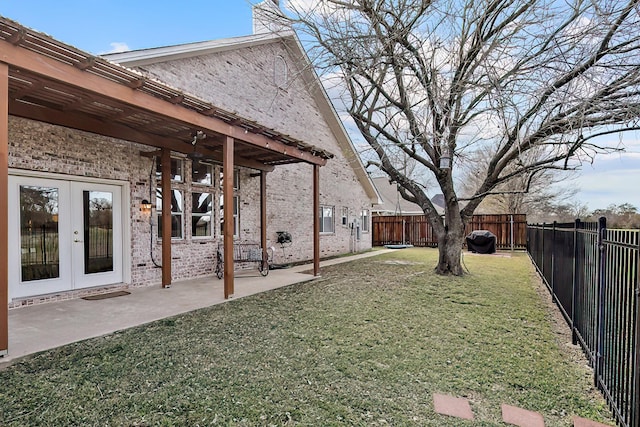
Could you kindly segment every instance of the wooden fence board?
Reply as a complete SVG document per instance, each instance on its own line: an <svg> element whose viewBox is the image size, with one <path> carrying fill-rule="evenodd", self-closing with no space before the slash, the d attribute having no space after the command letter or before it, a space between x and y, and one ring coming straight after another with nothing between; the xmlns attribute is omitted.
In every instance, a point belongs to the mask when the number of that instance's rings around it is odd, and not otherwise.
<svg viewBox="0 0 640 427"><path fill-rule="evenodd" d="M373 246L381 246L389 244L410 244L414 246L429 247L437 247L437 239L426 217L421 215L406 215L402 216L376 216L372 217ZM526 241L527 223L525 214L496 214L494 215L475 215L465 229L465 236L476 230L488 230L496 236L496 247L500 249L511 249L513 240L513 249L526 249Z"/></svg>

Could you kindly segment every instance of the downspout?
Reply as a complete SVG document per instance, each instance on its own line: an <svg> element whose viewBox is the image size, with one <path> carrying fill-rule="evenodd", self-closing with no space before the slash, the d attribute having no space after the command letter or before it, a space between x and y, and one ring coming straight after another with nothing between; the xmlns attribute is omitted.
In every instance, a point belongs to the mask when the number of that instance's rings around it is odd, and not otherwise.
<svg viewBox="0 0 640 427"><path fill-rule="evenodd" d="M161 180L162 186L162 265L162 288L170 287L171 283L171 258L172 228L171 213L172 209L171 202L172 198L171 187L171 151L166 148L162 148L161 160L162 176Z"/></svg>
<svg viewBox="0 0 640 427"><path fill-rule="evenodd" d="M163 266L157 262L154 257L154 239L153 214L151 210L149 219L150 227L150 256L151 260L155 267L160 268ZM153 190L154 172L156 165L156 156L153 156L151 170L149 176L149 200L152 204L152 206L156 204L152 202L157 198L153 197Z"/></svg>
<svg viewBox="0 0 640 427"><path fill-rule="evenodd" d="M319 166L316 164L313 165L313 259L313 268L314 276L320 276L320 237L319 216L320 202L319 198L320 186Z"/></svg>
<svg viewBox="0 0 640 427"><path fill-rule="evenodd" d="M8 353L8 238L8 123L8 101L9 97L8 86L8 80L9 70L8 65L0 62L0 236L6 236L0 242L0 358Z"/></svg>

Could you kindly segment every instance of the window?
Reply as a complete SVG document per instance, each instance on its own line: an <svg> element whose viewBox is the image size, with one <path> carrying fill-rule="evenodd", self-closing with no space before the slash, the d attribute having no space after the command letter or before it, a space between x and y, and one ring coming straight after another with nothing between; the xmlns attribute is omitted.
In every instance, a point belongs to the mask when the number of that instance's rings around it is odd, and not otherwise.
<svg viewBox="0 0 640 427"><path fill-rule="evenodd" d="M369 211L367 210L362 210L361 213L361 228L363 232L369 232Z"/></svg>
<svg viewBox="0 0 640 427"><path fill-rule="evenodd" d="M171 160L171 181L178 182L184 182L183 167L183 159L173 158ZM162 173L162 167L160 159L158 159L156 165L156 179L161 181Z"/></svg>
<svg viewBox="0 0 640 427"><path fill-rule="evenodd" d="M213 166L209 164L194 161L192 164L192 183L194 184L212 186Z"/></svg>
<svg viewBox="0 0 640 427"><path fill-rule="evenodd" d="M240 177L238 169L234 170L234 178L233 189L236 191L240 189Z"/></svg>
<svg viewBox="0 0 640 427"><path fill-rule="evenodd" d="M234 229L233 234L234 238L240 237L239 236L238 232L240 227L239 222L239 197L234 195L233 200L233 219ZM224 212L223 195L220 195L220 209L221 233L224 234Z"/></svg>
<svg viewBox="0 0 640 427"><path fill-rule="evenodd" d="M334 233L335 229L334 228L334 206L320 206L320 233Z"/></svg>
<svg viewBox="0 0 640 427"><path fill-rule="evenodd" d="M276 86L280 89L286 89L288 84L288 69L287 64L283 56L278 55L275 59L274 64L274 82Z"/></svg>
<svg viewBox="0 0 640 427"><path fill-rule="evenodd" d="M234 196L233 201L233 210L234 232L234 237L238 237L239 233L239 202L240 198L238 196Z"/></svg>
<svg viewBox="0 0 640 427"><path fill-rule="evenodd" d="M212 237L212 202L213 198L211 193L192 192L192 199L191 230L193 238L202 237Z"/></svg>
<svg viewBox="0 0 640 427"><path fill-rule="evenodd" d="M348 227L348 207L342 207L341 220L341 225L344 227Z"/></svg>
<svg viewBox="0 0 640 427"><path fill-rule="evenodd" d="M171 237L177 239L183 239L183 193L179 190L171 190L171 221L172 225L171 230ZM156 193L156 207L158 223L158 237L162 238L162 192L161 188L157 188Z"/></svg>
<svg viewBox="0 0 640 427"><path fill-rule="evenodd" d="M234 238L239 237L240 224L239 211L240 199L238 195L237 196L240 186L240 174L238 169L234 169L233 180L233 190L234 194L233 201L233 214L234 234ZM224 183L224 173L220 172L219 176L220 192L219 204L220 212L220 219L221 233L224 233L224 213L223 209L224 201L223 187Z"/></svg>

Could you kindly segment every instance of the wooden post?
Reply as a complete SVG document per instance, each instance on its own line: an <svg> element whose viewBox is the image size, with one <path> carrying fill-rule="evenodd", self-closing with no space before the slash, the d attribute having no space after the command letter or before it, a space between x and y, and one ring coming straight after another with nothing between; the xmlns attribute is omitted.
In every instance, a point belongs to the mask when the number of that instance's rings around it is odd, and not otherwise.
<svg viewBox="0 0 640 427"><path fill-rule="evenodd" d="M267 240L267 207L266 184L266 172L261 170L260 175L260 215L261 237L262 258L263 262L262 268L267 268L268 261Z"/></svg>
<svg viewBox="0 0 640 427"><path fill-rule="evenodd" d="M320 220L319 212L320 208L319 195L319 166L314 164L313 167L313 221L314 257L314 276L320 276L320 270L319 260L320 256L320 238L319 240L320 233L319 218Z"/></svg>
<svg viewBox="0 0 640 427"><path fill-rule="evenodd" d="M227 299L234 293L234 268L233 245L234 231L233 208L234 157L234 138L226 136L223 146L223 213L224 219L223 240L224 275L224 298Z"/></svg>
<svg viewBox="0 0 640 427"><path fill-rule="evenodd" d="M0 235L5 237L0 241L0 356L6 355L8 351L8 124L8 101L9 97L8 88L8 67L5 63L0 63Z"/></svg>
<svg viewBox="0 0 640 427"><path fill-rule="evenodd" d="M171 217L171 202L172 198L171 187L171 154L170 149L162 149L161 160L161 177L162 199L162 215L161 219L162 223L162 287L165 288L171 286L171 263L172 265L171 252L172 224Z"/></svg>

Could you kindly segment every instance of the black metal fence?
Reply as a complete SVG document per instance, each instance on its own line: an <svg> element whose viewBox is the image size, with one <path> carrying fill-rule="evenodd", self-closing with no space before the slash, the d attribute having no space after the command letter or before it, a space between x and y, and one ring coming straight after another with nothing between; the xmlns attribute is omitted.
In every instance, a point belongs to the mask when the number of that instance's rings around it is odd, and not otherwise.
<svg viewBox="0 0 640 427"><path fill-rule="evenodd" d="M527 246L529 254L550 292L572 330L574 344L580 343L594 370L594 383L606 398L620 426L629 427L640 427L640 284L639 280L640 248L640 230L607 230L605 217L598 222L583 222L528 225L527 230Z"/></svg>

